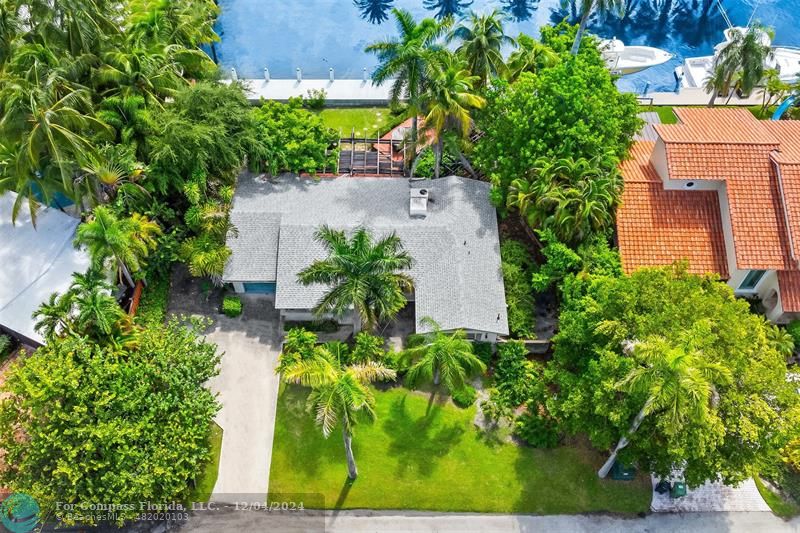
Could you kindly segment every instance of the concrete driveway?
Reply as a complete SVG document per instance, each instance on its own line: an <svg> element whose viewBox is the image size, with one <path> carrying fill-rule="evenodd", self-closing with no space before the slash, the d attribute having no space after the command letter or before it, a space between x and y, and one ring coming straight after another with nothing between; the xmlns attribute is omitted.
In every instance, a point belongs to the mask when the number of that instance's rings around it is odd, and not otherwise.
<svg viewBox="0 0 800 533"><path fill-rule="evenodd" d="M215 317L215 324L207 337L218 345L223 353L220 374L210 382L211 389L218 394L222 408L215 421L224 429L218 477L211 501L230 503L243 500L244 496L267 497L279 380L275 373L280 347L279 316L273 305L272 298L265 296L243 296L244 313L240 318Z"/></svg>

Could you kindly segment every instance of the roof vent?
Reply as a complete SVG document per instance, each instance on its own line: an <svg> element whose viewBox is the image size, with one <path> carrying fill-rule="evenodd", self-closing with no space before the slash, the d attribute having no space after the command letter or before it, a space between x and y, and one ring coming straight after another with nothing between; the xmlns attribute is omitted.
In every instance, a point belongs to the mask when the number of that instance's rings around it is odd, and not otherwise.
<svg viewBox="0 0 800 533"><path fill-rule="evenodd" d="M410 188L410 196L409 213L412 218L425 218L427 214L428 196L429 198L428 190L423 188Z"/></svg>

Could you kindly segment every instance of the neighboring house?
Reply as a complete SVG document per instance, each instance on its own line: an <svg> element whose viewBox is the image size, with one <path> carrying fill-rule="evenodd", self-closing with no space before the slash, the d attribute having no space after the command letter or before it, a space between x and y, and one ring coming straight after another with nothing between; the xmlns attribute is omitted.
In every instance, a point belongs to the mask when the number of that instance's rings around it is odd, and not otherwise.
<svg viewBox="0 0 800 533"><path fill-rule="evenodd" d="M783 323L800 315L800 121L759 121L746 109L679 108L675 110L680 123L672 125L655 125L658 139L654 142L637 142L632 151L632 158L621 165L625 186L621 205L617 214L618 243L624 271L629 272L641 267L669 264L686 258L691 272L703 273L715 272L732 287L737 295L760 299L770 320Z"/></svg>
<svg viewBox="0 0 800 533"><path fill-rule="evenodd" d="M66 291L72 282L72 273L86 271L90 263L88 255L83 251L75 249L73 245L76 229L80 221L54 208L43 208L38 212L36 228L31 222L27 201L24 201L15 224L11 222L13 205L17 195L11 191L0 195L0 330L13 335L30 345L41 345L44 339L35 331L32 315L43 302L47 301L52 293Z"/></svg>
<svg viewBox="0 0 800 533"><path fill-rule="evenodd" d="M507 314L501 268L496 210L489 201L489 184L452 176L436 180L410 181L404 178L343 178L319 180L288 178L271 181L247 174L240 177L231 214L231 221L237 229L226 241L233 252L222 279L232 284L237 292L275 292L275 305L285 320L312 320L312 310L328 289L320 285L303 286L298 281L298 273L327 254L322 245L314 240L314 234L322 224L345 230L363 226L371 230L377 238L394 230L415 261L410 273L416 288L410 299L414 301L417 332L429 331L420 321L425 316L432 318L445 330L464 329L471 339L495 342L497 335L508 335ZM353 318L343 317L339 321L348 322Z"/></svg>

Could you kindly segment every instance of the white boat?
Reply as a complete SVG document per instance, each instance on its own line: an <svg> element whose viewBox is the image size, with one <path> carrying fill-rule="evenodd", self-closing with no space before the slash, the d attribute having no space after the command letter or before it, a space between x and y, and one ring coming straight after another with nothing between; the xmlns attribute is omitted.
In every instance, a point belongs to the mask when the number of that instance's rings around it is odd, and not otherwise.
<svg viewBox="0 0 800 533"><path fill-rule="evenodd" d="M645 46L627 46L621 40L614 38L600 41L599 48L608 68L616 75L626 75L636 73L651 67L663 64L673 58L672 54L657 48Z"/></svg>
<svg viewBox="0 0 800 533"><path fill-rule="evenodd" d="M688 58L685 59L683 65L675 68L675 75L682 87L692 88L703 87L707 78L712 74L716 60L720 53L732 40L734 31L747 32L748 28L738 27L731 27L724 31L725 40L714 47L714 55ZM790 47L772 47L771 38L766 32L760 31L760 39L763 44L772 48L772 54L765 62L765 68L778 70L781 81L793 83L800 79L800 48Z"/></svg>

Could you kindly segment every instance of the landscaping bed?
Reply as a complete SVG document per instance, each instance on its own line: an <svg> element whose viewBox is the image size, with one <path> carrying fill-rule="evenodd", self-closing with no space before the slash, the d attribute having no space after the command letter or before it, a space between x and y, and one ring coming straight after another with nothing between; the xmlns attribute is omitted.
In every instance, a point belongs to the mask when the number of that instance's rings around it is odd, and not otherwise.
<svg viewBox="0 0 800 533"><path fill-rule="evenodd" d="M596 472L604 458L580 444L545 450L511 444L478 430L474 424L475 408L459 409L446 402L446 396L431 398L429 394L414 392L401 387L375 392L377 421L355 427L353 445L360 476L354 483L347 483L347 471L341 435L338 430L326 441L305 409L307 389L286 385L279 396L270 482L270 493L321 493L327 508L348 509L356 508L551 514L597 512L632 514L646 512L650 506L651 488L649 477L641 475L632 483L598 479Z"/></svg>

